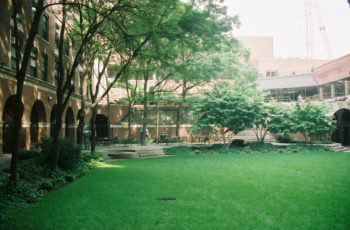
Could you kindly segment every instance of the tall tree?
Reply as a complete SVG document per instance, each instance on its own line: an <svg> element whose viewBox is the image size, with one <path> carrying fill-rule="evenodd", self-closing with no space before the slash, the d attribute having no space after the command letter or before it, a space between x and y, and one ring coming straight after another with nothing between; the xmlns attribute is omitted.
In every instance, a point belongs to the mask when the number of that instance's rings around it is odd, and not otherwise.
<svg viewBox="0 0 350 230"><path fill-rule="evenodd" d="M59 68L58 70L56 96L57 94L57 110L53 138L53 150L51 160L51 168L54 169L57 167L58 157L58 139L60 130L62 126L62 118L63 112L67 105L74 90L74 85L72 81L76 72L77 68L81 62L84 52L86 48L97 34L103 25L107 22L109 17L119 8L119 2L112 4L101 2L94 4L94 1L83 2L82 4L70 5L74 9L76 7L87 6L89 11L98 12L93 15L92 23L84 24L84 32L81 40L75 41L77 50L71 65L65 66L64 53L64 49L68 49L67 45L64 47L64 39L66 34L68 34L66 27L67 11L66 0L62 0L62 21L59 39L59 44L58 48L59 52L58 64ZM76 12L82 13L82 11L78 11ZM69 73L66 76L65 73Z"/></svg>

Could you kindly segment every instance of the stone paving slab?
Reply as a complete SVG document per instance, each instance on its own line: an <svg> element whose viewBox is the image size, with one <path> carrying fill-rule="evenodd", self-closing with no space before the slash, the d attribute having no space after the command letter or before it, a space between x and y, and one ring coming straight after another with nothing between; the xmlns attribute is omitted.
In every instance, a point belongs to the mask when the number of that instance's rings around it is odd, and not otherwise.
<svg viewBox="0 0 350 230"><path fill-rule="evenodd" d="M9 169L10 167L11 158L11 154L3 154L0 158L0 171L3 171L5 169Z"/></svg>

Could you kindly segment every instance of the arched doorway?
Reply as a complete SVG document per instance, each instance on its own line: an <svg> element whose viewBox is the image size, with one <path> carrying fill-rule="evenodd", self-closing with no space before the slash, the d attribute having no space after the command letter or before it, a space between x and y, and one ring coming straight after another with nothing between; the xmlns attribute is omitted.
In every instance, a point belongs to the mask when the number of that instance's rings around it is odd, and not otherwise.
<svg viewBox="0 0 350 230"><path fill-rule="evenodd" d="M68 138L74 139L74 115L73 111L71 107L69 107L66 112L65 119L65 137Z"/></svg>
<svg viewBox="0 0 350 230"><path fill-rule="evenodd" d="M101 138L107 138L108 136L108 118L105 116L101 114L97 114L96 117L96 136L98 139Z"/></svg>
<svg viewBox="0 0 350 230"><path fill-rule="evenodd" d="M3 128L3 153L11 153L14 147L14 142L13 138L14 132L15 111L16 103L16 96L12 95L6 101L2 117L3 123L4 121Z"/></svg>
<svg viewBox="0 0 350 230"><path fill-rule="evenodd" d="M336 120L336 129L333 134L332 137L332 141L339 142L337 143L341 143L344 145L350 145L350 110L346 109L340 109L342 110L338 110L334 115L334 120Z"/></svg>
<svg viewBox="0 0 350 230"><path fill-rule="evenodd" d="M31 111L30 120L31 124L30 125L30 134L31 146L32 146L36 143L38 143L40 135L40 130L39 123L46 123L46 114L44 106L42 102L38 100L34 103L34 104Z"/></svg>
<svg viewBox="0 0 350 230"><path fill-rule="evenodd" d="M53 137L54 133L54 127L56 122L57 116L58 106L55 104L52 109L51 111L50 118L50 137Z"/></svg>

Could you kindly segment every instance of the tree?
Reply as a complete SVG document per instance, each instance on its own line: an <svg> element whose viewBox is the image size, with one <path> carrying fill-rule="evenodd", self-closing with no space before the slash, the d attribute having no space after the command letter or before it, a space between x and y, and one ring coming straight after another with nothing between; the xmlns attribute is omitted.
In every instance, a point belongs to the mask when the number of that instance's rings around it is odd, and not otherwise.
<svg viewBox="0 0 350 230"><path fill-rule="evenodd" d="M33 48L33 44L38 31L40 20L43 13L46 9L52 6L60 4L67 4L63 2L48 4L44 4L44 0L38 0L35 6L35 11L34 16L30 24L29 30L25 37L24 41L20 42L20 37L18 27L18 19L17 15L21 12L21 6L20 1L14 0L10 1L12 4L12 12L11 17L14 24L13 35L15 38L16 67L16 76L15 74L17 89L15 97L15 111L14 124L13 141L10 174L11 172L10 183L16 186L17 182L17 172L20 130L21 131L24 106L22 101L24 81L26 76L30 55ZM24 48L23 50L21 44L25 44Z"/></svg>
<svg viewBox="0 0 350 230"><path fill-rule="evenodd" d="M286 134L292 132L292 124L290 108L289 106L284 106L280 104L273 101L268 103L262 101L258 101L256 105L257 111L253 119L253 130L256 136L258 141L263 143L268 132L273 133L281 133Z"/></svg>
<svg viewBox="0 0 350 230"><path fill-rule="evenodd" d="M292 115L293 125L293 132L296 133L298 132L302 134L306 140L312 141L312 137L318 137L327 136L332 134L335 128L333 117L334 116L328 115L329 109L325 104L303 103L296 103L293 109Z"/></svg>
<svg viewBox="0 0 350 230"><path fill-rule="evenodd" d="M98 90L102 89L100 86L102 74L98 74L97 82L94 90L90 92L94 92L93 101L89 106L85 107L85 100L83 100L81 112L79 115L79 136L82 136L82 133L84 125L84 118L90 111L94 112L99 102L104 98L119 79L128 69L134 58L138 56L141 49L153 35L153 24L147 24L143 18L150 16L146 12L150 7L141 1L132 2L126 1L116 1L115 14L107 14L108 18L102 26L100 26L97 32L99 38L90 42L88 51L86 55L93 61L95 58L107 60L109 55L102 55L106 50L111 49L113 52L113 61L117 63L117 67L112 78L111 82L104 87L102 92ZM77 24L83 29L85 29L84 25L87 23L93 22L97 19L84 16L84 22L80 19ZM92 82L86 73L84 77L83 98L85 94L85 85ZM82 13L89 15L92 13L88 11ZM92 152L94 149L94 143L92 140ZM105 69L106 68L102 68L104 73Z"/></svg>
<svg viewBox="0 0 350 230"><path fill-rule="evenodd" d="M212 92L205 92L202 99L196 103L194 108L195 114L199 116L199 120L195 125L195 129L203 129L203 128L211 130L218 129L222 136L224 144L229 147L232 135L235 135L244 130L252 126L252 118L254 115L255 111L251 110L253 107L253 103L247 92L247 86L245 85L236 84L232 87L222 84L216 84ZM226 140L226 134L229 134L229 141Z"/></svg>

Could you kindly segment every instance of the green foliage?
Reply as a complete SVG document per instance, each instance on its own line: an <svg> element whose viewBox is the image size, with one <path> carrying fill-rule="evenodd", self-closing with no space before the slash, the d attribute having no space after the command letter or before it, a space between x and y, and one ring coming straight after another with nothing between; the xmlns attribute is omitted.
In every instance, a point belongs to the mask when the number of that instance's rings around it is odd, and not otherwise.
<svg viewBox="0 0 350 230"><path fill-rule="evenodd" d="M244 147L245 145L245 141L242 139L236 139L232 141L231 146Z"/></svg>
<svg viewBox="0 0 350 230"><path fill-rule="evenodd" d="M59 150L58 166L63 169L68 170L74 169L79 164L80 160L80 155L81 151L80 146L79 146L72 140L68 138L64 139L59 139ZM52 153L53 146L53 142L52 139L43 139L41 145L42 153L41 151L43 158L44 156L44 161L48 162Z"/></svg>
<svg viewBox="0 0 350 230"><path fill-rule="evenodd" d="M253 142L249 143L248 144L249 149L247 150L251 150L265 153L273 152L277 150L277 147L276 147L270 143Z"/></svg>
<svg viewBox="0 0 350 230"><path fill-rule="evenodd" d="M287 152L291 152L295 153L303 151L323 151L327 152L331 151L330 147L322 145L304 144L295 144L287 146L286 150Z"/></svg>
<svg viewBox="0 0 350 230"><path fill-rule="evenodd" d="M303 103L296 103L293 109L293 114L292 118L293 122L293 130L296 134L298 132L304 135L305 139L308 137L311 142L311 137L317 136L318 137L327 136L332 134L335 128L333 117L334 116L328 115L329 109L325 104Z"/></svg>
<svg viewBox="0 0 350 230"><path fill-rule="evenodd" d="M244 130L252 127L252 118L258 113L259 107L256 106L256 98L251 96L256 94L254 92L254 88L250 85L235 83L232 89L227 85L221 84L214 87L213 91L206 91L203 96L203 99L198 102L194 107L195 115L199 116L198 122L195 125L195 129L206 129L210 130L219 129L223 137L225 145L226 143L225 134L230 133L235 135Z"/></svg>
<svg viewBox="0 0 350 230"><path fill-rule="evenodd" d="M285 134L278 134L277 137L277 141L280 143L292 143L293 141L291 137L289 136L291 135Z"/></svg>
<svg viewBox="0 0 350 230"><path fill-rule="evenodd" d="M81 159L85 162L104 162L105 160L104 154L102 153L95 152L93 153L84 153L81 155Z"/></svg>
<svg viewBox="0 0 350 230"><path fill-rule="evenodd" d="M268 131L272 133L291 133L292 131L293 120L292 119L293 114L292 112L292 108L288 106L283 106L282 104L274 102L271 102L265 106L267 106L268 113L269 115L267 119L268 119Z"/></svg>
<svg viewBox="0 0 350 230"><path fill-rule="evenodd" d="M48 158L47 153L43 153L38 151L27 151L23 153L23 157L18 166L18 177L19 182L17 186L13 187L9 187L8 181L9 175L4 173L0 173L0 229L2 229L1 222L11 222L11 213L18 211L19 208L25 205L25 203L32 203L36 202L42 198L44 193L57 189L73 181L77 178L89 172L92 168L96 166L97 162L103 162L104 160L103 155L99 153L87 154L83 154L80 161L74 164L74 167L69 169L63 168L59 168L53 171L48 167L47 162ZM48 149L51 145L50 140L44 140L41 146ZM63 141L62 143L67 144L67 141ZM66 149L71 146L69 144ZM68 166L72 166L69 163Z"/></svg>
<svg viewBox="0 0 350 230"><path fill-rule="evenodd" d="M164 148L163 151L166 155L172 155L187 154L191 153L192 149L190 147L186 146L173 146L175 147Z"/></svg>
<svg viewBox="0 0 350 230"><path fill-rule="evenodd" d="M20 151L18 154L19 161L20 160L24 160L39 157L37 156L41 153L39 151L35 150L23 150L25 151Z"/></svg>

